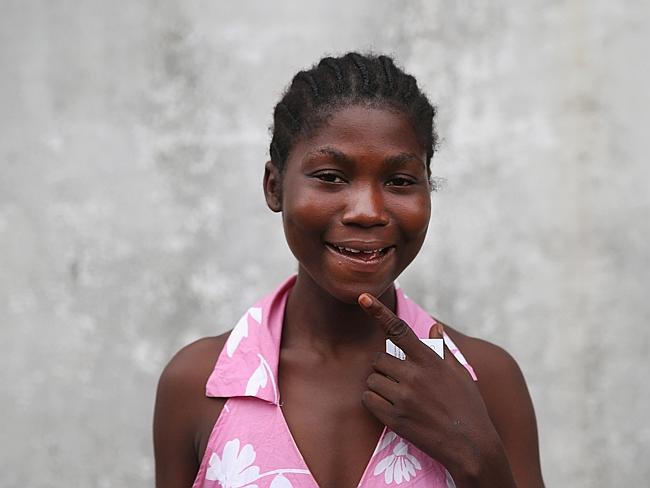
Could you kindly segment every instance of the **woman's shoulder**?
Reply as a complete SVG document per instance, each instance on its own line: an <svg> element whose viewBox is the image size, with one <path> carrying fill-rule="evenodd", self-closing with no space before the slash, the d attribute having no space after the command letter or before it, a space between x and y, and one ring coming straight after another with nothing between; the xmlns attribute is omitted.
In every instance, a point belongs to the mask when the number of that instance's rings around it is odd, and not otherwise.
<svg viewBox="0 0 650 488"><path fill-rule="evenodd" d="M521 406L523 400L527 405L530 401L528 389L522 372L517 362L511 354L503 348L486 340L465 334L452 327L443 324L446 331L475 372L478 379L477 384L492 418L511 414L510 409L513 405L512 401Z"/></svg>
<svg viewBox="0 0 650 488"><path fill-rule="evenodd" d="M469 336L447 326L445 329L475 371L478 378L476 384L482 396L490 417L506 448L510 457L523 459L537 459L537 464L531 466L529 470L539 472L538 434L534 409L524 376L516 360L503 348L485 340Z"/></svg>
<svg viewBox="0 0 650 488"><path fill-rule="evenodd" d="M193 480L215 421L226 399L208 398L205 394L205 386L229 334L200 339L180 349L172 358L162 372L158 385L154 415L154 447L156 462L156 479L161 480L171 480L173 486L189 485Z"/></svg>
<svg viewBox="0 0 650 488"><path fill-rule="evenodd" d="M182 348L175 354L162 371L158 385L156 407L165 411L184 412L189 413L189 424L199 417L195 415L205 408L206 403L205 386L229 334L229 333L218 336L202 338Z"/></svg>
<svg viewBox="0 0 650 488"><path fill-rule="evenodd" d="M494 426L500 436L518 480L528 480L527 486L537 486L542 478L539 459L537 424L533 404L522 371L513 356L504 349L488 341L466 335L447 325L445 329L475 371L478 378L477 385Z"/></svg>
<svg viewBox="0 0 650 488"><path fill-rule="evenodd" d="M205 395L205 386L230 332L218 336L202 338L180 349L167 364L160 375L157 392L157 409L174 412L175 415L187 414L186 418L178 418L178 420L193 424L199 419L202 412L207 409L212 409L213 405Z"/></svg>
<svg viewBox="0 0 650 488"><path fill-rule="evenodd" d="M165 367L161 375L161 382L182 383L200 381L205 384L221 352L230 333L230 331L221 335L201 338L181 348L171 359Z"/></svg>
<svg viewBox="0 0 650 488"><path fill-rule="evenodd" d="M508 410L510 401L517 401L520 405L523 398L529 401L529 394L523 374L517 362L511 354L503 348L489 341L467 335L450 326L445 326L445 330L455 343L467 361L473 368L478 379L477 385L491 414L497 414Z"/></svg>
<svg viewBox="0 0 650 488"><path fill-rule="evenodd" d="M512 374L521 374L518 364L511 354L501 347L493 343L483 339L467 335L450 326L443 324L444 329L454 342L476 372L479 379L488 380L496 376L502 377L504 373L508 372Z"/></svg>

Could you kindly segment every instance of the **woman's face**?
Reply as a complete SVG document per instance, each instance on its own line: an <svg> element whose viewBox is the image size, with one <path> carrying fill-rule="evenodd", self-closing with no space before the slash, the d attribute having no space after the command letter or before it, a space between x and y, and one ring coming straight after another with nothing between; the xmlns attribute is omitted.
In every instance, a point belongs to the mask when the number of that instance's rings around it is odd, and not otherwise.
<svg viewBox="0 0 650 488"><path fill-rule="evenodd" d="M299 140L291 150L282 176L280 197L286 239L300 266L299 273L307 273L312 281L337 299L347 303L354 303L363 291L381 296L418 253L425 238L430 216L430 191L425 150L418 141L408 118L399 112L384 109L350 105L335 111L324 125L309 137Z"/></svg>

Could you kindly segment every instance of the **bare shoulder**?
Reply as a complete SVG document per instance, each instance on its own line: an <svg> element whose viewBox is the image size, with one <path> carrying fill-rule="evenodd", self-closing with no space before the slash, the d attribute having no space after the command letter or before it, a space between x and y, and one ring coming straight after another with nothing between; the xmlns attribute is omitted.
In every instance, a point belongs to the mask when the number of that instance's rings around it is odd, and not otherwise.
<svg viewBox="0 0 650 488"><path fill-rule="evenodd" d="M153 435L156 466L156 486L160 488L176 486L190 486L195 477L212 428L226 400L206 397L205 386L229 334L227 333L219 336L203 338L184 347L172 358L162 372L158 385L154 415Z"/></svg>
<svg viewBox="0 0 650 488"><path fill-rule="evenodd" d="M495 426L500 433L507 430L505 423L510 422L517 406L522 406L522 400L532 408L526 383L520 368L515 359L503 348L485 340L466 335L449 326L445 326L445 330L456 344L476 373L478 380L477 384Z"/></svg>
<svg viewBox="0 0 650 488"><path fill-rule="evenodd" d="M213 369L217 359L230 333L226 333L219 336L202 338L180 349L171 359L162 372L159 385L182 388L200 382L204 385Z"/></svg>
<svg viewBox="0 0 650 488"><path fill-rule="evenodd" d="M504 349L490 342L466 335L446 325L445 329L475 371L478 378L477 385L494 426L500 436L505 448L514 474L518 482L518 486L535 487L543 486L539 453L537 424L533 404L522 371L514 358Z"/></svg>
<svg viewBox="0 0 650 488"><path fill-rule="evenodd" d="M487 383L491 383L493 379L499 378L503 379L503 374L518 376L523 380L523 376L519 367L515 359L504 349L497 345L485 340L467 335L460 332L452 327L445 325L445 330L462 352L476 372L480 382Z"/></svg>
<svg viewBox="0 0 650 488"><path fill-rule="evenodd" d="M156 413L160 410L170 410L185 423L188 430L200 433L204 422L203 419L207 416L209 421L215 409L214 400L205 396L205 385L212 371L229 335L229 332L219 336L202 338L184 347L175 354L163 370L159 380L156 404Z"/></svg>

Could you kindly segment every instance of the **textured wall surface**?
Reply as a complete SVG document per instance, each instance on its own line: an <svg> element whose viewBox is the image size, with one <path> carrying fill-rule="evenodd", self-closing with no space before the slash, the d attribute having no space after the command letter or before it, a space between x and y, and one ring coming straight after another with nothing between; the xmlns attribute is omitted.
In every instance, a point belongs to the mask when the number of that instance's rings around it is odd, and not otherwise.
<svg viewBox="0 0 650 488"><path fill-rule="evenodd" d="M435 195L430 235L418 259L401 280L408 293L455 327L503 345L520 361L537 408L543 467L548 487L645 486L650 475L650 384L646 377L650 344L650 203L648 158L650 6L635 0L412 1L244 2L0 1L0 8L0 484L4 487L143 487L152 485L151 415L157 378L163 365L178 348L196 338L228 330L246 307L296 268L283 239L279 217L266 210L260 187L272 107L293 73L328 53L367 48L393 53L419 79L438 107L442 146L434 161L434 173L448 180L444 190Z"/></svg>

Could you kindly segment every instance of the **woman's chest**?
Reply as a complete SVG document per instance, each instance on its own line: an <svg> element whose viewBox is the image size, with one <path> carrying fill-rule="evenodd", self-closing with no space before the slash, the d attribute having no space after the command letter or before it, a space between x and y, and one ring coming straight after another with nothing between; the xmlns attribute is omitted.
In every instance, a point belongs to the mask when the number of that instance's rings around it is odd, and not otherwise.
<svg viewBox="0 0 650 488"><path fill-rule="evenodd" d="M388 430L363 406L361 399L370 370L370 361L363 360L355 367L343 368L325 364L315 368L281 361L277 380L279 405L254 397L233 397L227 401L212 431L195 486L207 488L251 487L264 488L370 488L397 485L413 487L446 487L444 468L403 439Z"/></svg>
<svg viewBox="0 0 650 488"><path fill-rule="evenodd" d="M361 401L361 395L365 387L358 382L345 378L330 379L324 376L319 380L308 385L292 384L300 381L286 382L282 388L282 414L293 442L319 486L323 488L335 487L339 488L356 487L362 478L382 434L384 426L364 407Z"/></svg>
<svg viewBox="0 0 650 488"><path fill-rule="evenodd" d="M384 430L364 456L358 454L368 448L354 439L356 431L349 431L350 425L344 424L339 432L327 431L321 445L299 446L299 440L293 437L281 407L252 397L236 397L228 400L214 428L195 482L194 488L285 488L352 487L371 488L398 485L414 488L434 488L452 486L446 482L446 472L441 465L392 432ZM325 419L313 418L312 427Z"/></svg>

